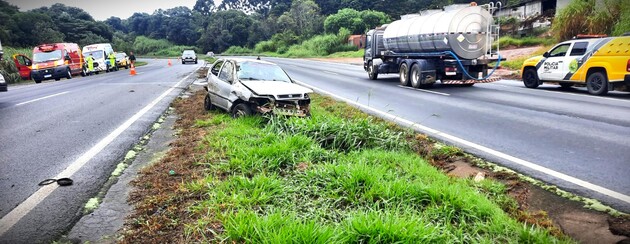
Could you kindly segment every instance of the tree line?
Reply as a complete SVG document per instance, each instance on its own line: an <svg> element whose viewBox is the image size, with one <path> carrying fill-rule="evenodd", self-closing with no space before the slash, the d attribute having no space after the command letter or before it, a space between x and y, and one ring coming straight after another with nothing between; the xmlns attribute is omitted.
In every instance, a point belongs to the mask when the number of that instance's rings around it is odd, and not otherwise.
<svg viewBox="0 0 630 244"><path fill-rule="evenodd" d="M0 0L0 39L5 46L30 47L43 43L60 42L75 42L81 45L103 42L112 42L117 49L131 51L139 36L159 40L166 40L174 45L195 46L201 51L221 52L232 46L242 46L252 48L258 43L270 40L279 45L290 45L298 43L320 34L336 34L342 27L354 34L364 33L368 29L395 19L401 15L439 7L455 3L467 3L471 0L400 0L393 4L389 1L335 0L223 0L221 4L215 5L213 0L198 0L192 9L183 6L164 10L160 9L152 13L135 13L127 19L111 17L104 21L97 21L85 11L79 8L58 4L22 12L18 8Z"/></svg>

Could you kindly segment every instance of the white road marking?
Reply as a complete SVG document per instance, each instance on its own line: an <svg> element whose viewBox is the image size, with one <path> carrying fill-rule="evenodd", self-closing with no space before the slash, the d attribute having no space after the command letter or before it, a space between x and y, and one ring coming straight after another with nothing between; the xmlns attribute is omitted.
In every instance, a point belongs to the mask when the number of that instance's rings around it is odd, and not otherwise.
<svg viewBox="0 0 630 244"><path fill-rule="evenodd" d="M328 71L324 71L322 72L334 75L340 75L337 73Z"/></svg>
<svg viewBox="0 0 630 244"><path fill-rule="evenodd" d="M149 104L139 111L100 141L71 164L63 171L53 178L57 178L70 177L114 140L135 122L151 109L171 92L192 75L196 73L198 69L203 66L203 61L201 65L193 72L181 80L174 86L163 93ZM4 235L4 234L33 209L44 199L51 194L54 190L58 188L58 184L51 184L42 187L23 202L12 210L0 220L0 236Z"/></svg>
<svg viewBox="0 0 630 244"><path fill-rule="evenodd" d="M370 111L394 122L398 122L423 133L430 134L436 136L440 136L447 139L495 156L509 161L542 173L588 189L611 197L617 199L626 203L630 203L630 196L605 188L565 174L536 164L489 148L436 130L422 125L376 109L371 107L366 106L326 91L307 84L303 82L298 82L298 83L314 90L328 95L352 105Z"/></svg>
<svg viewBox="0 0 630 244"><path fill-rule="evenodd" d="M538 92L543 92L556 94L560 94L576 96L586 98L590 98L607 100L619 102L629 102L630 104L630 100L628 100L613 98L603 96L599 96L586 94L581 94L575 93L568 91L552 91L541 89L536 89L528 88L521 86L517 86L498 83L487 83L490 84L510 88L520 88L521 90L530 91L533 93ZM545 87L541 87L541 88L545 88L548 86L543 86Z"/></svg>
<svg viewBox="0 0 630 244"><path fill-rule="evenodd" d="M434 94L446 96L450 96L450 94L439 92L429 90L421 89L410 87L399 85L397 86L399 87L412 90L420 91Z"/></svg>
<svg viewBox="0 0 630 244"><path fill-rule="evenodd" d="M20 103L19 103L14 106L19 106L34 102L42 100L49 98L50 98L61 95L68 93L70 91L65 91L67 92L63 92L47 96L35 99Z"/></svg>

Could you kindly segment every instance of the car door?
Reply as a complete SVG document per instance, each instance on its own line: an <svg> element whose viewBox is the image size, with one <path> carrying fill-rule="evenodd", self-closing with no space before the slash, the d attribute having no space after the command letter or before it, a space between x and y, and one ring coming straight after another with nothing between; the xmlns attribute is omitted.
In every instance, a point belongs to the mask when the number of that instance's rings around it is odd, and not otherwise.
<svg viewBox="0 0 630 244"><path fill-rule="evenodd" d="M207 85L208 93L213 104L222 108L224 108L227 103L224 98L219 97L219 83L223 83L219 78L220 72L225 62L224 60L217 60L214 64L210 69L207 75Z"/></svg>
<svg viewBox="0 0 630 244"><path fill-rule="evenodd" d="M17 54L13 56L13 60L17 68L22 79L26 79L26 80L30 79L31 67L32 63L31 59L21 54Z"/></svg>
<svg viewBox="0 0 630 244"><path fill-rule="evenodd" d="M552 81L558 81L563 80L567 73L569 69L568 67L571 61L572 57L569 56L569 51L572 43L565 43L557 46L545 54L546 58L541 66L538 70L538 76L541 80Z"/></svg>
<svg viewBox="0 0 630 244"><path fill-rule="evenodd" d="M233 101L230 100L229 96L233 89L233 84L235 81L235 64L230 60L224 62L223 66L219 74L217 84L219 101L223 102L219 106L225 108L223 109L229 110Z"/></svg>

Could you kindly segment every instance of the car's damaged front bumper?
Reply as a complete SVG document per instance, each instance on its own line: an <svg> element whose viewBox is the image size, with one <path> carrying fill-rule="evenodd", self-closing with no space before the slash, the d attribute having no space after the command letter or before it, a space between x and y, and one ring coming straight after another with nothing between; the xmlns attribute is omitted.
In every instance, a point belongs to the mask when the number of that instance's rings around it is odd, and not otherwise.
<svg viewBox="0 0 630 244"><path fill-rule="evenodd" d="M299 99L289 99L277 100L273 98L269 97L254 97L250 98L250 102L253 106L254 111L261 114L270 114L290 116L305 117L310 116L310 98L306 95Z"/></svg>

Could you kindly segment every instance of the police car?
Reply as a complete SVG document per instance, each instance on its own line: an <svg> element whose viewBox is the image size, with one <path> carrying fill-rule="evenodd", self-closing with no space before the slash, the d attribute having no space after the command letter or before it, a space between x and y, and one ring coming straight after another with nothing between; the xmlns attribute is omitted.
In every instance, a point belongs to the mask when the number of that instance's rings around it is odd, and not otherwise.
<svg viewBox="0 0 630 244"><path fill-rule="evenodd" d="M562 87L567 88L574 85L581 86L586 86L589 93L595 95L603 95L612 90L630 91L630 36L578 39L566 41L558 44L541 56L533 57L525 61L521 69L522 79L526 87L535 88L545 82L557 83Z"/></svg>

